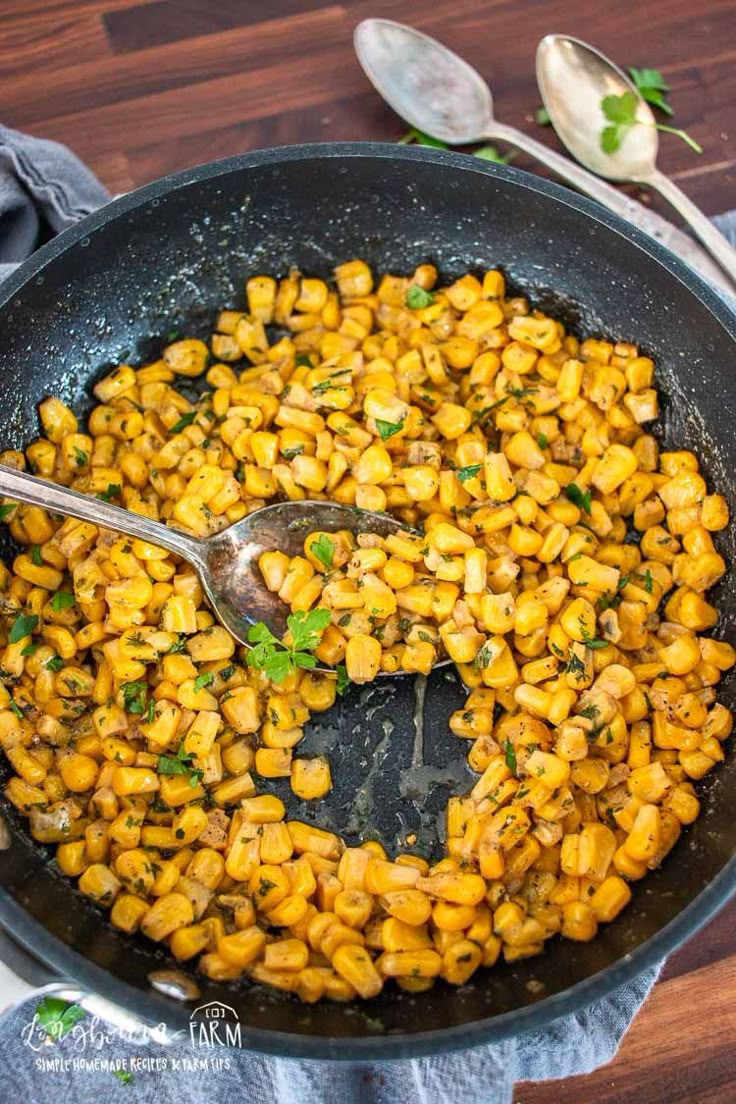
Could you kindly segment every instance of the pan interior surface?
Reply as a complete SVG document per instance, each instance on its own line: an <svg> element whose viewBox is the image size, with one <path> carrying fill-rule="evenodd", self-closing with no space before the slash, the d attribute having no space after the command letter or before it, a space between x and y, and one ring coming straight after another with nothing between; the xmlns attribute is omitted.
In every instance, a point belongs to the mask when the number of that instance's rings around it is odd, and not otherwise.
<svg viewBox="0 0 736 1104"><path fill-rule="evenodd" d="M245 279L260 272L283 276L295 264L305 273L329 277L335 264L360 256L376 271L410 273L420 262L435 262L443 279L492 267L502 268L511 286L564 321L578 336L608 336L635 343L655 360L665 407L662 430L669 444L696 450L708 480L735 506L736 439L729 429L736 421L736 346L728 321L695 278L690 279L656 247L645 248L612 217L596 214L592 205L530 176L456 155L378 146L329 146L269 151L193 170L124 198L51 244L14 279L0 312L4 337L5 447L21 447L36 434L38 400L55 393L81 413L90 407L90 385L114 363L153 360L171 329L205 338L221 306L243 306ZM201 1001L219 1000L236 1009L247 1045L283 1053L344 1057L430 1053L532 1028L606 991L665 952L711 912L733 887L736 826L731 810L736 773L733 754L700 786L704 811L660 868L635 887L632 904L589 945L557 940L539 957L480 973L459 991L442 985L419 996L390 989L366 1005L306 1005L239 984L218 984L198 975ZM286 802L290 813L340 832L349 842L378 837L394 853L412 833L429 855L441 834L441 814L450 793L463 793L473 784L462 746L446 723L463 698L454 673L439 669L429 679L421 727L415 680L403 677L356 689L308 729L305 754L329 753L336 789L313 807ZM151 943L119 933L62 878L6 803L14 842L0 854L6 925L18 928L19 906L33 919L14 933L50 963L145 1017L183 1027L190 1011L151 992L148 974L169 962ZM716 635L732 640L736 601L726 582L714 599L722 614ZM733 560L733 535L725 534L720 551ZM733 709L733 688L726 680L720 698ZM718 878L718 888L693 903ZM288 796L288 782L272 791Z"/></svg>

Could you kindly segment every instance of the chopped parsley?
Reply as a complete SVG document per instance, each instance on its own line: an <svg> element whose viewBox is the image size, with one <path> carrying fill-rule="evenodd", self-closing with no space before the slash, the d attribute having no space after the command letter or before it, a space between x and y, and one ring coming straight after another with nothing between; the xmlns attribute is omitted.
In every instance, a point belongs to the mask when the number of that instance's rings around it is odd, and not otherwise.
<svg viewBox="0 0 736 1104"><path fill-rule="evenodd" d="M51 607L54 612L60 612L70 607L76 603L76 599L74 595L63 591L60 591L55 594L51 600Z"/></svg>
<svg viewBox="0 0 736 1104"><path fill-rule="evenodd" d="M574 483L570 483L565 488L565 493L568 499L575 505L589 515L591 514L591 491L582 491L580 487Z"/></svg>
<svg viewBox="0 0 736 1104"><path fill-rule="evenodd" d="M144 681L133 681L121 684L124 707L127 712L136 715L141 715L145 713L147 708L148 683Z"/></svg>
<svg viewBox="0 0 736 1104"><path fill-rule="evenodd" d="M197 676L194 681L194 689L195 693L200 691L211 685L214 681L214 673L210 671L211 672L204 672L198 675Z"/></svg>
<svg viewBox="0 0 736 1104"><path fill-rule="evenodd" d="M337 679L337 694L341 696L347 691L351 681L347 673L346 666L343 664L339 664L336 669Z"/></svg>
<svg viewBox="0 0 736 1104"><path fill-rule="evenodd" d="M514 747L510 740L506 739L504 747L505 751L505 759L506 765L515 776L517 772L517 761Z"/></svg>
<svg viewBox="0 0 736 1104"><path fill-rule="evenodd" d="M9 644L13 644L18 642L33 633L37 627L39 622L39 617L36 615L20 615L14 622L11 628L8 640Z"/></svg>
<svg viewBox="0 0 736 1104"><path fill-rule="evenodd" d="M326 534L322 533L319 537L310 544L310 550L314 556L325 568L329 569L332 567L335 550L335 542L329 538Z"/></svg>
<svg viewBox="0 0 736 1104"><path fill-rule="evenodd" d="M197 411L192 411L183 415L174 425L170 427L169 433L178 433L193 423L196 417Z"/></svg>
<svg viewBox="0 0 736 1104"><path fill-rule="evenodd" d="M463 483L478 476L483 468L483 464L473 464L457 469L455 474L460 482Z"/></svg>
<svg viewBox="0 0 736 1104"><path fill-rule="evenodd" d="M378 419L376 419L376 427L382 440L386 441L403 429L405 424L403 420L396 423L392 423Z"/></svg>
<svg viewBox="0 0 736 1104"><path fill-rule="evenodd" d="M120 496L122 488L120 484L109 483L106 491L100 492L95 496L102 501L110 502L111 498Z"/></svg>
<svg viewBox="0 0 736 1104"><path fill-rule="evenodd" d="M434 294L426 290L418 284L412 284L406 292L405 300L406 304L409 308L414 310L426 308L433 304L435 299Z"/></svg>

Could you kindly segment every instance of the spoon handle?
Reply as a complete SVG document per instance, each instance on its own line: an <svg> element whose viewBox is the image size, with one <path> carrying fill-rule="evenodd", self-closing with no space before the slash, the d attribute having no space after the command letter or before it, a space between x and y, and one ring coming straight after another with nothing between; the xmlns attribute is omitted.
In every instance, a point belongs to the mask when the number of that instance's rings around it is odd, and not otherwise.
<svg viewBox="0 0 736 1104"><path fill-rule="evenodd" d="M726 272L736 281L736 251L705 215L671 179L658 170L654 171L641 181L657 189L679 213Z"/></svg>
<svg viewBox="0 0 736 1104"><path fill-rule="evenodd" d="M731 297L736 292L735 286L725 279L721 270L692 238L664 218L597 177L571 160L521 131L494 120L492 132L487 137L505 141L528 153L572 185L664 245L694 268L709 282L717 285ZM730 248L702 214L697 212L713 234L721 240L731 252ZM679 190L675 189L685 202L689 203ZM733 269L723 265L733 276Z"/></svg>
<svg viewBox="0 0 736 1104"><path fill-rule="evenodd" d="M101 500L8 467L0 466L0 493L17 500L119 532L134 539L139 539L164 548L198 565L202 559L200 542L161 523Z"/></svg>

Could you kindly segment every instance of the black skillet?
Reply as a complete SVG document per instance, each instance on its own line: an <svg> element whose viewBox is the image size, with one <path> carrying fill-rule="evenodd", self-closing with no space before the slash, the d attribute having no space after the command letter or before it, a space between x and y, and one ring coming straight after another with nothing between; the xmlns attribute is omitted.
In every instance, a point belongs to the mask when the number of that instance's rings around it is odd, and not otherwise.
<svg viewBox="0 0 736 1104"><path fill-rule="evenodd" d="M697 450L710 481L734 504L736 460L736 319L719 298L670 253L591 202L533 176L454 154L394 145L309 145L259 152L184 171L120 199L45 246L0 288L0 326L4 367L3 446L22 447L37 431L36 405L45 395L58 394L82 413L89 407L90 384L113 363L153 359L171 329L205 336L220 305L242 306L244 278L258 272L283 274L292 266L327 277L335 263L362 256L377 270L409 273L419 261L435 261L444 277L500 265L512 286L564 318L576 333L630 339L655 358L665 399L664 431L668 442ZM361 1059L415 1056L475 1045L533 1029L601 997L671 951L700 927L730 897L736 885L735 757L731 756L702 786L704 814L682 838L661 869L636 886L630 907L589 945L553 940L541 957L480 973L462 990L442 985L415 997L392 988L365 1005L304 1004L239 983L217 984L194 974L201 994L193 1004L219 1000L237 1011L243 1045L262 1051L319 1058ZM411 678L386 679L368 690L357 689L309 730L303 751L329 751L336 788L327 800L307 809L289 802L290 812L341 831L350 840L378 837L395 849L416 832L418 849L436 853L445 799L471 783L461 741L448 734L447 719L463 698L455 678L441 669L428 682L421 748L414 725L416 688ZM191 1008L151 989L150 974L171 964L150 942L119 933L56 871L49 853L30 839L23 821L4 803L12 842L0 855L0 924L11 939L35 958L34 981L62 976L147 1022L186 1028ZM718 635L732 639L736 599L727 582L716 599L722 612ZM722 700L733 706L733 687L725 685Z"/></svg>

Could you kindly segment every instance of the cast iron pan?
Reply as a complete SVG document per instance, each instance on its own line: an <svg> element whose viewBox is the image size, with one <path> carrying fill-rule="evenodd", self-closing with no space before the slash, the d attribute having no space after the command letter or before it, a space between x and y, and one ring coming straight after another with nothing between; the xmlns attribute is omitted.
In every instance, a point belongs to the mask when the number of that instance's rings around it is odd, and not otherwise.
<svg viewBox="0 0 736 1104"><path fill-rule="evenodd" d="M0 323L4 362L3 445L21 447L37 430L36 404L44 395L58 394L82 413L89 405L90 386L112 363L156 357L168 330L206 335L220 305L243 305L245 277L258 272L283 274L295 263L308 273L329 276L334 263L362 256L376 269L408 273L421 261L437 262L443 277L500 265L513 286L560 315L579 335L610 335L634 341L655 358L665 401L665 430L668 442L697 450L709 478L736 506L733 475L736 470L736 330L734 317L715 294L669 253L594 204L540 178L451 153L384 145L318 145L264 151L211 164L172 176L116 201L44 247L0 288ZM478 974L461 990L442 985L416 997L392 988L368 1004L311 1006L241 983L220 985L199 976L200 1003L217 999L237 1010L244 1046L268 1052L320 1058L368 1059L413 1056L466 1047L536 1028L609 992L672 950L706 921L734 890L736 758L732 755L703 785L704 812L659 870L635 887L633 904L589 945L553 940L543 956ZM395 678L352 693L310 728L302 749L330 753L336 790L315 807L286 802L291 813L341 831L351 842L376 836L395 849L414 831L421 851L437 854L440 815L449 793L467 789L472 777L464 761L464 743L448 733L447 719L463 698L455 677L440 669L428 681L421 749L413 723L416 688L412 678ZM151 942L119 933L56 872L51 855L31 840L22 821L5 805L13 844L0 853L0 921L8 933L50 969L150 1022L185 1028L192 1008L153 991L148 976L169 963ZM736 597L726 584L717 600L722 613L718 634L732 639ZM732 706L733 691L726 683L722 699ZM288 798L284 779L273 788Z"/></svg>

